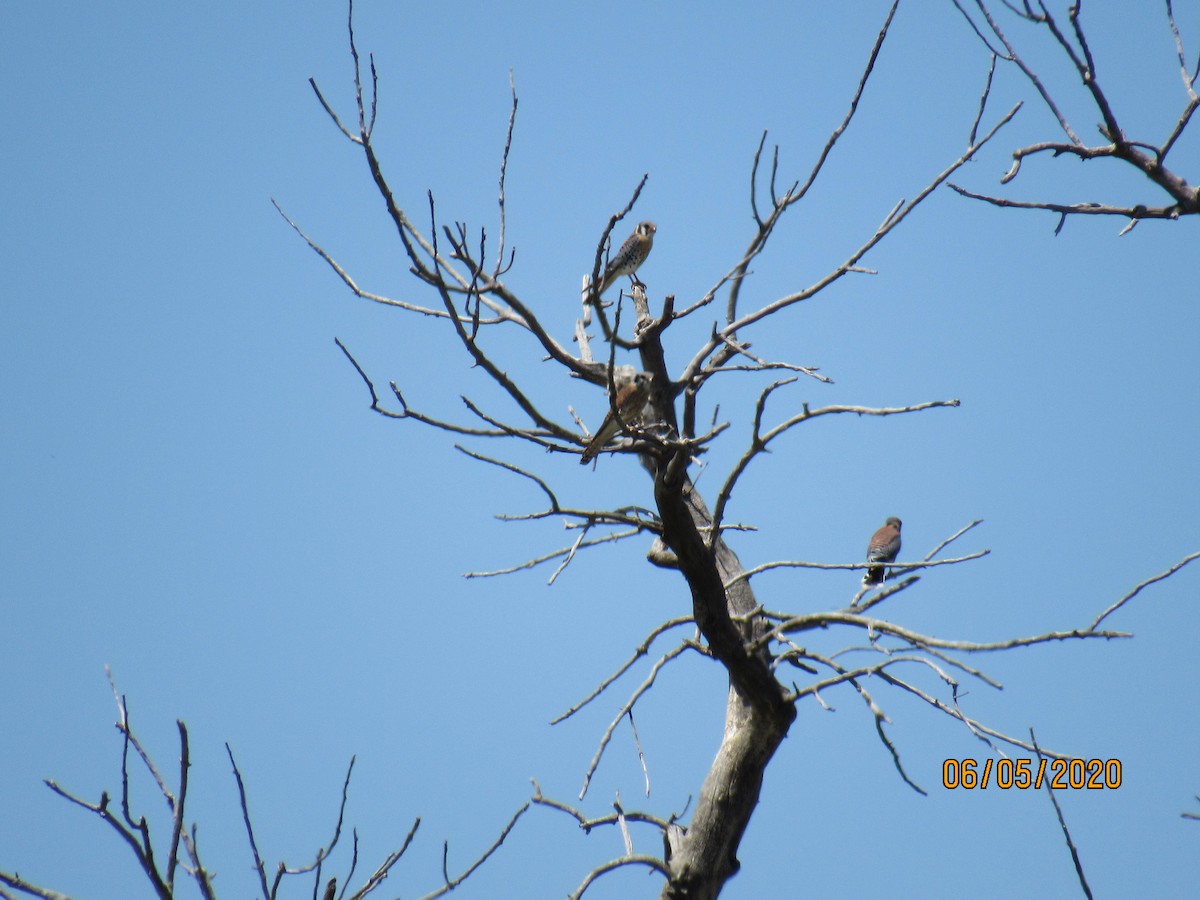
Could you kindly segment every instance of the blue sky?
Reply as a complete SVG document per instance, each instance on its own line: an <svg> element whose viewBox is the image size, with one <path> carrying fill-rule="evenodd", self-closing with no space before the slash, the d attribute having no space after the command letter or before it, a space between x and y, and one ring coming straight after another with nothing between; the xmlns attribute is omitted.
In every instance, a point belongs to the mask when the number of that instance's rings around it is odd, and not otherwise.
<svg viewBox="0 0 1200 900"><path fill-rule="evenodd" d="M0 28L3 303L0 577L0 868L88 899L147 895L130 855L98 820L52 796L43 777L92 800L119 787L120 748L104 666L111 666L144 741L166 771L175 770L177 717L192 734L191 818L221 897L255 892L225 741L238 756L263 856L302 864L331 833L345 764L358 754L346 817L361 834L358 881L423 818L387 894L418 895L439 885L441 840L449 838L452 871L475 858L539 782L546 794L571 801L607 721L646 673L639 668L593 708L560 726L547 725L616 667L658 622L691 609L683 581L646 565L641 539L581 554L551 588L546 567L497 580L464 580L461 573L513 564L570 542L559 522L501 523L493 515L541 508L536 489L454 452L449 436L371 414L364 386L332 342L341 337L382 389L393 378L416 407L465 422L460 394L512 415L444 326L355 299L271 208L273 197L369 290L424 302L358 152L329 124L305 80L311 75L347 117L353 94L342 3L93 6L53 3L9 5ZM733 540L747 566L781 558L853 563L886 515L904 518L905 558L918 558L975 517L986 521L955 548L993 552L972 565L934 570L884 610L892 619L941 637L983 641L1083 626L1126 590L1198 549L1195 221L1144 223L1122 238L1118 220L1074 220L1055 238L1053 216L993 209L941 190L863 262L879 274L849 277L748 337L762 356L819 366L836 384L800 383L771 401L778 420L808 404L896 405L959 397L962 407L891 419L824 418L795 431L741 481L728 516L759 528ZM748 167L763 129L780 149L781 183L804 177L850 99L886 4L609 4L601 11L465 2L455 12L359 0L358 43L380 66L378 149L400 202L420 220L432 189L442 219L495 229L496 182L513 72L521 102L508 176L508 230L518 261L506 281L568 342L580 283L606 220L650 174L635 216L659 223L654 253L641 274L654 297L699 298L749 242ZM900 781L863 705L849 689L805 705L772 767L726 896L1064 896L1076 891L1070 860L1044 794L941 789L941 760L987 755L965 729L877 683L870 685L921 798ZM1199 568L1151 588L1109 623L1135 640L1043 647L973 660L1005 688L966 683L968 713L1062 752L1123 761L1122 789L1060 796L1091 883L1101 896L1192 896L1200 825L1179 819L1200 791L1194 635ZM867 238L900 197L911 197L963 151L988 59L949 3L902 7L855 120L814 191L787 217L742 295L756 305L813 282ZM619 790L624 806L669 815L694 797L720 740L725 681L715 665L685 657L667 669L636 720L653 784L648 800L629 729L620 727L582 808L602 816ZM1107 88L1130 135L1161 141L1185 102L1162 10L1130 2L1085 10ZM530 811L498 855L458 892L465 897L563 897L591 867L623 853L616 830L581 835L564 815ZM1104 161L1031 160L1013 185L999 187L1012 147L1055 136L1050 115L1033 101L956 182L1020 198L1162 202L1153 188ZM603 457L593 472L570 459L482 442L471 447L534 467L576 505L651 504L651 486L631 457ZM603 416L604 397L541 361L537 349L504 333L494 352L557 418ZM764 574L755 585L767 607L798 612L841 607L854 592L853 573ZM748 377L713 391L730 426L698 481L710 497L745 446L757 383ZM1097 118L1071 76L1030 30L1012 25L1087 140ZM681 367L712 325L702 314L671 328L668 362ZM638 869L601 882L588 897L656 896L658 882ZM1012 71L1000 71L985 122L1031 94ZM142 782L133 797L166 839L164 803ZM1176 166L1195 180L1200 146L1193 134L1174 149ZM1177 3L1191 58L1200 42L1197 7ZM812 643L830 651L859 638L831 632ZM658 836L635 831L635 849L658 853Z"/></svg>

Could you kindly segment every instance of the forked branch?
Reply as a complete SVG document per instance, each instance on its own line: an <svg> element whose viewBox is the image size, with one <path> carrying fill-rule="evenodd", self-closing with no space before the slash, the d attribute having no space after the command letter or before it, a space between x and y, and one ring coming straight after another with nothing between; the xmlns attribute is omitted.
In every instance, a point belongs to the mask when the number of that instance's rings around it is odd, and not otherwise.
<svg viewBox="0 0 1200 900"><path fill-rule="evenodd" d="M1037 142L1014 150L1012 167L1000 182L1005 185L1016 178L1025 159L1038 154L1065 155L1084 160L1111 158L1136 169L1168 196L1171 202L1124 204L1094 202L1018 201L949 185L961 195L1000 207L1049 211L1058 214L1057 235L1069 216L1105 215L1128 219L1123 235L1144 219L1175 219L1200 213L1200 190L1166 165L1169 153L1187 128L1200 103L1196 88L1198 66L1190 71L1171 0L1166 0L1166 20L1173 38L1185 95L1183 108L1162 142L1129 138L1120 123L1113 100L1101 82L1096 61L1083 24L1083 3L1074 3L1066 9L1070 29L1064 28L1044 1L1025 2L1021 9L1008 2L1003 3L1017 17L1044 29L1074 68L1101 121L1098 128L1105 143L1089 147L1072 127L1049 88L1010 40L984 0L974 0L979 22L959 0L953 0L956 7L992 56L993 69L996 58L1014 65L1029 82L1056 119L1067 140ZM981 110L986 104L992 81L990 73L981 101Z"/></svg>

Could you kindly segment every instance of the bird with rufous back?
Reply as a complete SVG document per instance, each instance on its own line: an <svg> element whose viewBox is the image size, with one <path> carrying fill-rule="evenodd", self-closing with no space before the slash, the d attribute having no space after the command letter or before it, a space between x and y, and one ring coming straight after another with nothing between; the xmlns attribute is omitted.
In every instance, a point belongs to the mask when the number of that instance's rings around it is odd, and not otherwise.
<svg viewBox="0 0 1200 900"><path fill-rule="evenodd" d="M894 516L888 518L883 526L874 533L868 545L867 563L890 563L896 559L901 548L901 533L902 523L900 519ZM863 577L863 584L867 586L877 586L885 580L885 565L874 565L867 569Z"/></svg>

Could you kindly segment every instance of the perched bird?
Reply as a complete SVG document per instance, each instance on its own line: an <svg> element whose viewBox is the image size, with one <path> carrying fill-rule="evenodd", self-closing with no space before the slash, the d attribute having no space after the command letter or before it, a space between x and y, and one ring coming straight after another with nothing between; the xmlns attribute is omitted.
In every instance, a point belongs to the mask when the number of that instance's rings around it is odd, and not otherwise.
<svg viewBox="0 0 1200 900"><path fill-rule="evenodd" d="M621 246L615 255L611 257L600 281L598 288L594 293L597 298L605 292L620 276L628 275L634 281L634 274L647 258L652 248L656 225L649 221L643 221L636 228L634 232Z"/></svg>
<svg viewBox="0 0 1200 900"><path fill-rule="evenodd" d="M867 551L867 563L889 563L895 560L901 548L901 520L896 517L889 517L883 526L876 531L870 540ZM885 565L868 567L863 578L863 584L869 586L882 585L885 575Z"/></svg>
<svg viewBox="0 0 1200 900"><path fill-rule="evenodd" d="M617 389L615 405L620 415L620 422L616 417L611 406L602 424L585 449L580 460L581 464L588 464L622 428L622 422L627 425L635 422L641 418L641 410L649 398L650 376L646 373L640 372L635 375L633 380L620 385Z"/></svg>

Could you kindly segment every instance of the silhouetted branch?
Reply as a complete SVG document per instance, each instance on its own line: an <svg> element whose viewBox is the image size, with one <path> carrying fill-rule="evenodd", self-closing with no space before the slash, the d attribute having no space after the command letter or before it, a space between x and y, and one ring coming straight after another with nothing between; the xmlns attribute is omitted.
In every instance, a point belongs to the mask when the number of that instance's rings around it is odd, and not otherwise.
<svg viewBox="0 0 1200 900"><path fill-rule="evenodd" d="M450 878L448 871L448 841L444 842L443 855L443 872L444 884L436 890L422 896L421 900L433 900L455 889L469 877L501 846L520 818L529 808L533 801L528 801L518 809L493 843L473 862L455 878Z"/></svg>
<svg viewBox="0 0 1200 900"><path fill-rule="evenodd" d="M845 413L853 413L858 415L887 416L916 412L939 407L959 407L960 401L956 399L945 401L930 401L904 407L890 408L877 408L837 405L810 410L807 403L802 404L802 412L764 432L762 428L762 419L767 399L776 390L794 382L795 377L773 383L761 392L756 404L750 444L728 475L718 495L713 514L714 526L719 529L726 505L738 480L757 456L766 450L773 440L799 424L821 416Z"/></svg>
<svg viewBox="0 0 1200 900"><path fill-rule="evenodd" d="M72 900L71 896L34 885L24 880L17 874L10 874L0 871L0 883L21 891L29 895L49 900ZM8 900L14 896L5 891L0 891L0 896Z"/></svg>
<svg viewBox="0 0 1200 900"><path fill-rule="evenodd" d="M794 560L768 562L748 569L731 581L733 583L750 578L763 572L783 568L799 568L823 570L863 570L879 565L865 562L857 563L822 563ZM981 558L990 554L991 550L983 550L960 557L940 560L916 562L912 563L892 562L887 563L887 567L905 572L918 569L957 564Z"/></svg>
<svg viewBox="0 0 1200 900"><path fill-rule="evenodd" d="M1185 811L1181 813L1181 818L1192 820L1200 820L1200 813ZM1199 803L1200 801L1200 795L1197 795L1196 798Z"/></svg>
<svg viewBox="0 0 1200 900"><path fill-rule="evenodd" d="M604 875L623 867L633 865L641 865L658 872L666 877L670 877L670 871L660 859L651 856L637 855L615 859L591 870L577 889L568 896L568 900L578 900L594 882Z"/></svg>
<svg viewBox="0 0 1200 900"><path fill-rule="evenodd" d="M1092 900L1093 895L1085 875L1080 857L1066 822L1060 805L1057 800L1052 783L1054 779L1045 779L1044 784L1053 807L1061 830L1066 841L1081 888L1088 900ZM1039 759L1044 756L1036 740L1034 730L1030 728L1030 741Z"/></svg>
<svg viewBox="0 0 1200 900"><path fill-rule="evenodd" d="M1125 234L1143 219L1172 219L1200 213L1200 190L1166 167L1166 157L1186 128L1200 103L1195 87L1196 76L1189 72L1171 1L1166 3L1168 25L1173 36L1187 100L1166 140L1160 144L1128 138L1121 127L1113 104L1098 75L1097 64L1083 26L1082 3L1075 3L1066 9L1072 36L1068 36L1046 4L1039 0L1036 10L1027 2L1021 10L1006 2L1005 6L1023 20L1045 28L1075 70L1100 118L1099 131L1108 144L1087 147L1073 129L1041 78L1015 49L983 0L973 0L986 26L977 23L958 0L954 4L992 55L992 71L997 58L1015 64L1053 114L1068 141L1042 141L1014 150L1012 167L1000 182L1006 185L1016 177L1025 158L1036 154L1069 155L1084 160L1108 157L1130 165L1165 192L1174 202L1162 205L1145 204L1117 205L1093 202L1066 203L1043 201L1018 201L970 191L956 185L949 185L961 195L1000 207L1050 211L1060 215L1055 234L1060 232L1069 215L1111 215L1130 220L1121 233ZM981 100L981 110L991 88L991 72Z"/></svg>
<svg viewBox="0 0 1200 900"><path fill-rule="evenodd" d="M312 250L318 254L357 297L387 306L391 306L433 317L446 317L450 314L445 311L426 307L387 297L361 289L357 283L333 257L302 230L297 223L288 216L276 200L272 197L271 202L279 214ZM505 320L501 317L480 320L482 324L496 324Z"/></svg>
<svg viewBox="0 0 1200 900"><path fill-rule="evenodd" d="M399 849L390 853L362 887L349 898L349 900L360 900L371 893L386 880L392 868L401 858L411 844L419 827L421 819L417 817L407 834Z"/></svg>
<svg viewBox="0 0 1200 900"><path fill-rule="evenodd" d="M182 827L187 788L187 771L190 756L186 728L182 722L178 722L181 745L181 785L178 797L169 789L130 726L126 700L117 690L110 670L106 666L106 674L118 708L119 717L116 727L122 736L120 819L112 813L109 792L103 791L99 803L90 803L67 791L51 779L44 782L59 796L97 815L112 828L134 853L139 865L157 896L169 899L173 894L178 848L182 838L194 863L190 872L202 896L210 900L213 896L208 874L201 865L193 842ZM167 874L163 876L155 859L149 823L145 816L134 817L130 803L130 776L128 764L130 746L134 749L155 781L171 812L172 828ZM38 896L55 896L53 892L32 886L15 876L2 876L0 881Z"/></svg>
<svg viewBox="0 0 1200 900"><path fill-rule="evenodd" d="M757 640L762 644L778 635L791 634L834 625L850 625L881 634L890 634L914 645L970 652L992 652L1052 642L1098 638L1109 640L1133 637L1129 632L1098 631L1091 629L1047 632L1029 637L1019 637L992 642L951 641L925 635L887 621L843 611L831 611L793 616L782 621L768 634ZM778 619L778 614L764 614Z"/></svg>
<svg viewBox="0 0 1200 900"><path fill-rule="evenodd" d="M503 437L509 432L499 429L474 429L437 419L412 409L408 404L394 381L389 384L401 408L399 412L389 410L381 406L375 386L362 367L339 338L335 338L335 343L352 365L368 388L371 398L370 409L387 418L402 419L410 418L422 423L448 432L487 437Z"/></svg>
<svg viewBox="0 0 1200 900"><path fill-rule="evenodd" d="M1164 572L1145 580L1137 585L1120 599L1103 611L1090 625L1090 629L1094 630L1106 618L1121 608L1135 597L1145 588L1169 577L1193 561L1200 557L1200 550L1184 558Z"/></svg>
<svg viewBox="0 0 1200 900"><path fill-rule="evenodd" d="M762 151L766 138L765 131L754 156L750 180L751 207L757 230L742 258L705 296L714 296L727 282L730 286L726 309L727 334L731 337L735 336L739 294L750 264L763 251L781 216L792 206L805 196L817 179L837 143L852 121L871 75L899 4L899 0L895 0L881 26L843 120L831 133L803 185L796 181L782 197L776 196L775 181L778 168L778 146L773 156L770 183L771 211L765 219L760 214L757 202L757 178Z"/></svg>
<svg viewBox="0 0 1200 900"><path fill-rule="evenodd" d="M267 883L265 863L259 851L250 819L244 783L240 772L232 753L231 748L227 742L225 746L237 784L242 815L254 861L254 869L258 875L264 900L271 900L273 894Z"/></svg>
<svg viewBox="0 0 1200 900"><path fill-rule="evenodd" d="M498 201L499 213L499 244L497 252L497 261L491 277L497 279L510 269L515 258L515 247L506 265L504 258L506 242L506 219L505 196L507 165L512 142L518 103L514 74L510 68L509 79L512 102L500 168Z"/></svg>
<svg viewBox="0 0 1200 900"><path fill-rule="evenodd" d="M603 734L593 758L586 771L583 784L578 799L583 800L587 793L591 780L614 733L621 720L631 713L638 700L653 686L662 668L687 650L691 649L704 652L694 639L685 639L681 643L664 654L653 666L644 681L636 688L631 696L620 708Z"/></svg>
<svg viewBox="0 0 1200 900"><path fill-rule="evenodd" d="M691 616L681 616L667 621L654 628L646 638L635 650L628 660L624 663L611 675L600 683L590 694L563 713L551 720L550 724L555 725L565 720L581 709L597 697L635 664L637 660L648 655L649 648L657 638L666 632L676 627L695 622Z"/></svg>

